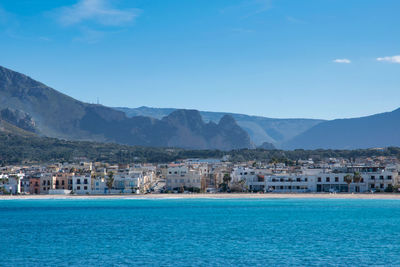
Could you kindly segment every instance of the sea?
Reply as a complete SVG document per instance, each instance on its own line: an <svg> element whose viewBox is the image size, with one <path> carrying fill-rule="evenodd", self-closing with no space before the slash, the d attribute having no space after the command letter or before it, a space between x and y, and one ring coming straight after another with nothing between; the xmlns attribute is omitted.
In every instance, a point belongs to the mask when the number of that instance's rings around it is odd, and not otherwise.
<svg viewBox="0 0 400 267"><path fill-rule="evenodd" d="M400 266L400 200L312 199L110 199L91 199L85 200L68 199L64 200L0 200L0 266Z"/></svg>

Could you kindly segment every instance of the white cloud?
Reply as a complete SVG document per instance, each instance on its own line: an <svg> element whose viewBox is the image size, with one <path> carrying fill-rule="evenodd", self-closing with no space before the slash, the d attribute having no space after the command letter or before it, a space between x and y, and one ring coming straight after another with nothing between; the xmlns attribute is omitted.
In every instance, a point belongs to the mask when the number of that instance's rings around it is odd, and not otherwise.
<svg viewBox="0 0 400 267"><path fill-rule="evenodd" d="M118 9L111 6L107 0L80 0L77 4L70 6L61 8L57 10L57 15L59 22L63 25L67 26L79 24L85 22L94 22L106 26L121 26L128 23L133 21L138 15L139 11L138 9Z"/></svg>
<svg viewBox="0 0 400 267"><path fill-rule="evenodd" d="M379 61L384 62L396 63L400 64L400 55L395 55L397 56L383 57L379 57L375 60Z"/></svg>
<svg viewBox="0 0 400 267"><path fill-rule="evenodd" d="M336 63L346 64L350 64L351 62L351 60L347 59L336 59L332 61Z"/></svg>

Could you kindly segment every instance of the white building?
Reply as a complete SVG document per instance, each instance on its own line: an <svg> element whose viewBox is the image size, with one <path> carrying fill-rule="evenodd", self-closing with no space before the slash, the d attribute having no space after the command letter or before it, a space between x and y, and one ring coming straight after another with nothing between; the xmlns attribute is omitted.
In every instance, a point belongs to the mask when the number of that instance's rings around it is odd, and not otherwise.
<svg viewBox="0 0 400 267"><path fill-rule="evenodd" d="M196 190L200 190L202 187L202 181L207 173L207 169L204 165L191 167L184 165L170 165L167 172L166 177L166 185L167 189L172 190L182 190L180 189L189 190L191 189Z"/></svg>
<svg viewBox="0 0 400 267"><path fill-rule="evenodd" d="M285 175L283 174L281 175L277 175L267 176L265 180L265 187L268 192L295 192L299 193L302 192L316 192L315 176L302 174L289 174Z"/></svg>
<svg viewBox="0 0 400 267"><path fill-rule="evenodd" d="M342 192L365 192L373 190L376 191L385 191L388 187L392 187L398 184L398 172L394 170L387 169L380 167L354 167L342 168L334 171L330 173L321 173L316 175L316 192L327 192L331 191ZM358 183L353 182L349 184L347 184L344 178L347 175L352 175L356 172L360 172L361 178Z"/></svg>
<svg viewBox="0 0 400 267"><path fill-rule="evenodd" d="M107 190L106 179L103 177L92 178L92 194L106 194L107 192Z"/></svg>
<svg viewBox="0 0 400 267"><path fill-rule="evenodd" d="M18 194L21 192L20 188L20 184L19 179L20 181L20 176L14 175L2 175L4 174L0 175L0 194L2 191L9 194Z"/></svg>
<svg viewBox="0 0 400 267"><path fill-rule="evenodd" d="M77 194L89 194L92 192L91 183L91 174L84 174L86 175L81 175L73 176L72 179L72 191Z"/></svg>
<svg viewBox="0 0 400 267"><path fill-rule="evenodd" d="M398 184L398 173L396 169L387 169L379 167L344 167L337 169L302 169L297 173L281 173L271 175L268 170L260 169L256 169L245 167L238 167L233 170L232 175L232 183L244 181L246 188L251 191L284 192L365 192L373 190L376 191L384 191ZM356 172L360 173L361 177L360 181L352 181L349 185L346 181L345 177L349 175L353 177Z"/></svg>

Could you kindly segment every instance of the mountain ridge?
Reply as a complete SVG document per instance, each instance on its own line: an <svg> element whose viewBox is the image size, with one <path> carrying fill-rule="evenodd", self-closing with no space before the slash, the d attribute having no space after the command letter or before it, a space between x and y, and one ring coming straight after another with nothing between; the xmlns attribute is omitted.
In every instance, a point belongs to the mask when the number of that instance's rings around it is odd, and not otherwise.
<svg viewBox="0 0 400 267"><path fill-rule="evenodd" d="M235 113L223 112L199 111L204 121L212 121L217 122L225 115L229 115L233 117L241 128L243 128L250 136L255 145L262 145L264 142L271 143L279 147L280 144L307 130L317 124L325 120L296 118L284 119L279 119ZM146 116L156 118L161 118L169 114L175 110L174 108L154 108L143 106L136 108L115 107L114 109L124 112L128 117L137 116Z"/></svg>
<svg viewBox="0 0 400 267"><path fill-rule="evenodd" d="M307 149L354 149L371 148L395 146L400 146L400 107L390 112L385 112L368 116L348 119L339 119L323 122L313 127L282 145L284 149L294 149L298 148Z"/></svg>
<svg viewBox="0 0 400 267"><path fill-rule="evenodd" d="M178 121L174 123L167 118L161 120L140 116L128 118L125 113L105 106L85 103L61 93L25 75L0 66L0 104L2 108L7 108L28 114L35 121L35 131L38 135L71 140L106 142L112 142L130 145L155 146L165 147L170 146L201 149L217 149L228 150L234 148L249 148L253 146L246 132L235 123L231 124L230 129L224 129L217 125L210 125L199 121L200 115L193 111L182 110L178 112L185 117L188 123L181 125ZM194 143L191 147L189 141L193 136L202 142ZM197 122L197 126L191 124Z"/></svg>

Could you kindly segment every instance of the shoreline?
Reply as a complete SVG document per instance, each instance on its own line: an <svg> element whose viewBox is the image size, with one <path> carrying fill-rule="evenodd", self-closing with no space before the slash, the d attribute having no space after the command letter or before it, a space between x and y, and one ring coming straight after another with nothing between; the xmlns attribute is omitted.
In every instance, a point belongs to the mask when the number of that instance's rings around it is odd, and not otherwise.
<svg viewBox="0 0 400 267"><path fill-rule="evenodd" d="M0 195L0 200L53 200L74 199L78 200L101 199L400 199L400 194L392 193L378 193L372 194L362 193L358 194L344 193L337 194L323 193L269 193L265 194L247 193L233 193L229 194L165 194L125 195Z"/></svg>

